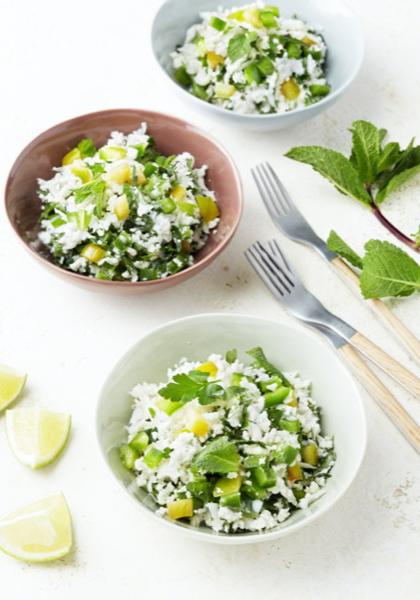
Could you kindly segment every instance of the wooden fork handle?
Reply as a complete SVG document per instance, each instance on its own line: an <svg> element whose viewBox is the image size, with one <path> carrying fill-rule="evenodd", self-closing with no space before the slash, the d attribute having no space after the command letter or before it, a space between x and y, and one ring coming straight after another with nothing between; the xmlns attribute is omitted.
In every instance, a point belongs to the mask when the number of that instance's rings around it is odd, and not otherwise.
<svg viewBox="0 0 420 600"><path fill-rule="evenodd" d="M420 455L420 428L419 426L374 373L355 350L348 343L339 349L340 352L350 364L356 376L378 405L416 451Z"/></svg>
<svg viewBox="0 0 420 600"><path fill-rule="evenodd" d="M357 332L347 341L369 359L380 367L387 374L398 382L416 398L420 398L420 379L402 365L361 333Z"/></svg>
<svg viewBox="0 0 420 600"><path fill-rule="evenodd" d="M384 302L379 299L371 299L367 301L370 305L387 323L393 332L404 344L416 360L420 363L420 342L410 330L401 322ZM331 263L338 273L341 274L359 288L359 276L339 257L332 259Z"/></svg>

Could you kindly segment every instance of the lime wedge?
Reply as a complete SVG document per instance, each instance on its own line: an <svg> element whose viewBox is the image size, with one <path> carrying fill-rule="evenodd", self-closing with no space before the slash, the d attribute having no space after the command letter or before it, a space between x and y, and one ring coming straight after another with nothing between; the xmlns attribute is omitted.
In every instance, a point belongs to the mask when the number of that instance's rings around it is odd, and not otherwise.
<svg viewBox="0 0 420 600"><path fill-rule="evenodd" d="M17 372L13 369L4 365L0 365L0 411L1 411L14 401L18 396L24 387L27 377Z"/></svg>
<svg viewBox="0 0 420 600"><path fill-rule="evenodd" d="M64 556L70 551L72 544L72 535L71 518L69 510L63 495L58 494L31 504L1 518L0 523L0 550L18 559L31 562L44 562L51 561Z"/></svg>
<svg viewBox="0 0 420 600"><path fill-rule="evenodd" d="M19 408L6 411L6 430L9 444L14 454L22 463L34 469L47 465L57 457L65 445L68 437L71 425L71 419L70 415L52 412L36 407Z"/></svg>

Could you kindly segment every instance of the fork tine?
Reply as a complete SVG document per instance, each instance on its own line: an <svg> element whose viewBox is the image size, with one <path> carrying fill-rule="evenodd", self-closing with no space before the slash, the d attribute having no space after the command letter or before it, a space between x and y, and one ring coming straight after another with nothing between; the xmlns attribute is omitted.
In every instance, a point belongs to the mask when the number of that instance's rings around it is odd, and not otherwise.
<svg viewBox="0 0 420 600"><path fill-rule="evenodd" d="M288 272L295 277L297 277L290 266L284 254L281 250L277 240L272 239L268 243L271 250L273 254L280 258Z"/></svg>
<svg viewBox="0 0 420 600"><path fill-rule="evenodd" d="M251 169L251 173L257 186L258 190L263 201L269 214L278 218L279 212L277 205L269 191L266 188L264 176L261 172L261 165L257 165L256 167Z"/></svg>
<svg viewBox="0 0 420 600"><path fill-rule="evenodd" d="M295 287L295 284L291 276L285 271L281 265L271 253L267 249L264 245L259 242L256 242L260 250L261 257L269 269L274 272L279 281L287 291L289 293L291 292L293 287Z"/></svg>
<svg viewBox="0 0 420 600"><path fill-rule="evenodd" d="M288 213L288 206L283 202L282 195L277 188L275 184L271 179L269 170L267 168L268 163L264 163L259 166L261 170L264 175L264 182L266 187L270 192L271 196L274 198L273 202L280 213L284 215Z"/></svg>
<svg viewBox="0 0 420 600"><path fill-rule="evenodd" d="M265 164L267 169L270 173L281 194L283 200L289 210L293 208L294 204L287 190L270 164L267 161Z"/></svg>
<svg viewBox="0 0 420 600"><path fill-rule="evenodd" d="M285 295L284 291L277 285L270 271L266 268L264 264L261 260L258 249L256 248L256 244L252 244L245 252L245 255L251 265L263 281L274 295L284 297Z"/></svg>

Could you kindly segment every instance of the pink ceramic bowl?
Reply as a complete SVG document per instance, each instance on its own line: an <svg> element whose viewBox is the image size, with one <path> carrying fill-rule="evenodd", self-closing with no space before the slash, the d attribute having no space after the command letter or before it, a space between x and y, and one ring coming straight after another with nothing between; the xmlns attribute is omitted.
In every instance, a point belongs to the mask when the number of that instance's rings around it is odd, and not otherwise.
<svg viewBox="0 0 420 600"><path fill-rule="evenodd" d="M90 290L131 294L137 294L160 290L181 283L199 272L207 266L220 254L230 241L238 225L242 209L242 189L238 172L230 156L218 143L197 127L177 118L152 111L132 109L112 109L83 115L59 124L42 133L26 146L14 163L7 181L5 195L6 212L14 230L32 256L53 273L73 283ZM38 240L39 225L38 221L42 205L36 194L37 178L50 178L53 166L61 165L61 158L84 137L91 137L97 146L104 144L113 130L128 132L138 128L142 122L148 123L148 132L153 136L160 151L168 155L188 151L195 157L197 166L204 164L208 165L207 181L210 188L215 191L220 206L220 222L215 234L210 235L206 245L197 255L194 265L164 279L141 282L107 281L92 278L63 269L52 262L47 250Z"/></svg>

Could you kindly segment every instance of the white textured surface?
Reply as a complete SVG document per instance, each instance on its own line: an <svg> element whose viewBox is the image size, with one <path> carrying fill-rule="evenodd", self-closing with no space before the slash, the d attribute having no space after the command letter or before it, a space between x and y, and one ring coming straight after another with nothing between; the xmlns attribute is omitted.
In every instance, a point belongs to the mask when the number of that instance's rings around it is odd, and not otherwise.
<svg viewBox="0 0 420 600"><path fill-rule="evenodd" d="M272 236L275 232L260 203L249 175L249 166L266 158L278 169L303 212L323 237L333 227L359 249L367 238L387 236L364 209L338 193L309 169L281 156L292 144L321 143L348 150L347 128L354 118L367 118L386 128L403 143L418 133L420 84L415 46L420 7L415 0L397 4L389 0L353 1L366 32L367 54L361 74L345 98L324 115L296 129L271 135L232 131L216 120L205 118L169 93L151 58L148 43L150 21L158 3L123 0L118 3L75 0L70 3L3 1L0 29L0 62L2 70L2 132L0 170L3 183L14 157L35 134L61 120L96 109L135 106L170 112L200 124L222 140L237 160L243 176L246 205L240 231L224 255L194 280L156 296L126 299L89 294L61 282L35 264L15 240L2 212L0 226L0 360L26 369L30 379L24 402L42 402L52 408L71 411L75 429L69 446L58 464L34 473L17 463L6 445L4 419L0 419L1 513L54 491L63 489L73 513L76 543L72 556L51 566L30 566L0 555L1 590L10 600L88 597L95 592L100 598L213 599L330 599L356 597L361 599L418 598L420 539L420 482L418 457L365 394L370 436L366 459L356 483L344 499L316 524L276 543L236 548L209 546L179 538L143 518L108 476L95 442L94 415L97 391L109 369L124 351L151 327L176 317L206 311L246 312L287 319L247 266L241 253L254 238ZM376 319L318 259L306 249L282 240L307 284L329 306L414 370L406 355ZM387 207L390 215L410 232L417 229L419 206L413 183ZM412 298L392 303L397 314L420 335L419 300ZM389 385L410 412L420 420L420 406L394 385Z"/></svg>

